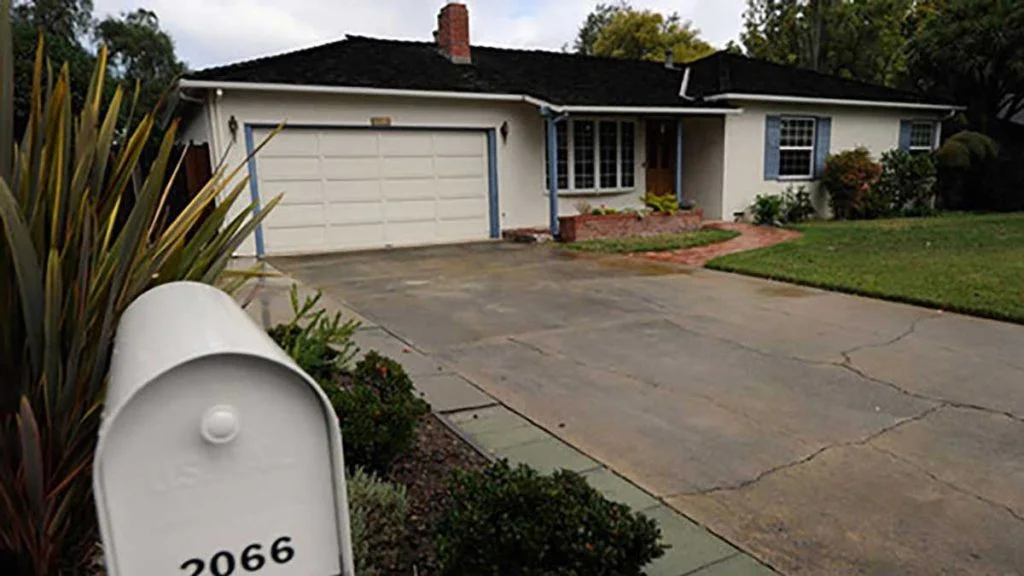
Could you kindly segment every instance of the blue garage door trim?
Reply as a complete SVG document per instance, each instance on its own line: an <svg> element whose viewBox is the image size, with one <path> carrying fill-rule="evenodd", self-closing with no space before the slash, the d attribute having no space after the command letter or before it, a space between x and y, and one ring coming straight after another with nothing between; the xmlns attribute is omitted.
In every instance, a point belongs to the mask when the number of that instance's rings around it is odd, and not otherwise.
<svg viewBox="0 0 1024 576"><path fill-rule="evenodd" d="M283 129L347 130L457 132L484 133L486 137L488 154L488 192L490 237L494 239L500 238L499 201L496 128L432 126L382 126L315 124L286 124ZM254 212L259 214L261 203L254 150L256 150L253 133L255 129L276 129L279 124L261 123L245 123L244 128L245 142L251 199L255 207ZM255 231L257 257L261 258L265 257L263 226L260 222Z"/></svg>

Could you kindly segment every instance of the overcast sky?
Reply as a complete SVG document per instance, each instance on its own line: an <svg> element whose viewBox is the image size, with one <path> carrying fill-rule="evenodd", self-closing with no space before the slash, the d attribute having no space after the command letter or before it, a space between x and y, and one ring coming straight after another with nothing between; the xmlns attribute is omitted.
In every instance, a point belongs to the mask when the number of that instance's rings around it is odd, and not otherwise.
<svg viewBox="0 0 1024 576"><path fill-rule="evenodd" d="M436 24L436 15L445 0L94 0L95 14L98 18L143 6L157 12L163 26L174 37L178 55L194 69L272 54L342 38L346 34L408 39L430 40ZM555 49L572 40L579 25L597 0L468 0L471 18L471 37L474 44L514 47ZM666 13L677 12L702 30L704 38L719 47L738 36L745 0L636 0L633 5Z"/></svg>

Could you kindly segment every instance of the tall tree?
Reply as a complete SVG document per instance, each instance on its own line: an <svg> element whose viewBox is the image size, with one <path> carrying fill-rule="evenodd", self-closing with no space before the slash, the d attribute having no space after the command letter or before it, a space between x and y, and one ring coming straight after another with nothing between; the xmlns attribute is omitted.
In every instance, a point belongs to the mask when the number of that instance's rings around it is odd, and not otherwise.
<svg viewBox="0 0 1024 576"><path fill-rule="evenodd" d="M575 53L586 55L594 55L594 45L601 29L605 27L611 19L613 15L623 10L631 9L630 5L623 0L618 3L608 4L599 3L592 12L588 15L579 29L572 48Z"/></svg>
<svg viewBox="0 0 1024 576"><path fill-rule="evenodd" d="M748 7L744 14L744 30L741 39L749 55L780 63L800 66L822 72L874 83L894 85L903 76L906 21L915 0L748 0Z"/></svg>
<svg viewBox="0 0 1024 576"><path fill-rule="evenodd" d="M943 95L968 106L967 115L971 124L990 136L996 132L997 118L1010 116L1024 111L1024 0L960 0L945 2L932 0L919 6L922 13L916 14L915 21L918 25L915 36L908 44L908 76L920 90Z"/></svg>
<svg viewBox="0 0 1024 576"><path fill-rule="evenodd" d="M93 19L93 0L25 0L12 6L11 13L14 50L15 99L15 129L19 134L28 116L28 88L31 82L38 38L42 33L46 58L56 67L67 61L72 89L71 100L73 109L80 110L95 62L90 42L94 40L109 45L112 78L126 82L129 95L133 92L136 80L141 86L139 109L150 109L179 73L184 72L184 65L175 56L173 42L168 34L159 28L159 21L155 13L142 9L116 17L109 17L98 23ZM107 84L108 94L112 94L114 82Z"/></svg>
<svg viewBox="0 0 1024 576"><path fill-rule="evenodd" d="M45 37L44 54L56 67L67 61L71 83L77 89L72 94L72 105L78 110L84 99L84 89L88 85L95 58L82 43L82 39L90 34L92 23L92 0L36 0L14 4L11 10L11 22L14 54L15 114L14 122L16 133L20 134L29 114L29 88L32 84L33 68L39 34Z"/></svg>
<svg viewBox="0 0 1024 576"><path fill-rule="evenodd" d="M123 15L119 18L111 16L98 23L95 30L96 40L107 45L115 76L127 84L126 88L131 91L137 82L140 88L139 105L143 110L151 109L179 75L185 71L185 64L176 58L173 41L169 34L160 28L158 17L154 12L141 8Z"/></svg>
<svg viewBox="0 0 1024 576"><path fill-rule="evenodd" d="M614 12L605 24L598 29L592 52L594 55L633 59L664 60L667 53L671 52L675 61L688 62L712 53L716 50L700 37L700 31L694 27L691 22L681 20L678 14L664 15L648 10L641 10L625 7Z"/></svg>

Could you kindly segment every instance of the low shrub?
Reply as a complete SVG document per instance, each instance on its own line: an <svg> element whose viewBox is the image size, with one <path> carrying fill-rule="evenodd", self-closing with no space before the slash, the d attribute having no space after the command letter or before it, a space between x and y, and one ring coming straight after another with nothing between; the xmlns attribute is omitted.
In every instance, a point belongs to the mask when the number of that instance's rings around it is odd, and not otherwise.
<svg viewBox="0 0 1024 576"><path fill-rule="evenodd" d="M797 223L807 221L817 212L812 202L810 193L805 186L800 186L794 190L793 186L789 186L783 194L783 218L786 223Z"/></svg>
<svg viewBox="0 0 1024 576"><path fill-rule="evenodd" d="M827 160L822 182L823 188L828 195L834 218L843 219L874 218L886 212L888 202L873 194L874 185L881 172L881 166L872 160L869 151L865 148L861 147L829 156Z"/></svg>
<svg viewBox="0 0 1024 576"><path fill-rule="evenodd" d="M777 194L763 194L756 196L751 208L751 210L755 223L759 225L774 225L781 224L783 217L783 199L781 195Z"/></svg>
<svg viewBox="0 0 1024 576"><path fill-rule="evenodd" d="M651 212L658 213L666 213L670 214L680 210L680 204L674 195L661 195L649 192L641 198L645 205Z"/></svg>
<svg viewBox="0 0 1024 576"><path fill-rule="evenodd" d="M592 208L590 212L591 215L611 215L618 214L619 210L602 204L602 205L596 208Z"/></svg>
<svg viewBox="0 0 1024 576"><path fill-rule="evenodd" d="M380 480L377 476L358 468L347 477L347 492L349 505L352 548L356 571L359 576L375 576L379 574L392 572L401 565L403 553L403 542L406 532L406 522L409 509L405 487Z"/></svg>
<svg viewBox="0 0 1024 576"><path fill-rule="evenodd" d="M323 386L340 420L345 459L348 466L360 466L380 474L386 473L397 458L412 446L416 439L416 429L419 422L430 410L429 405L415 395L411 380L399 363L372 350L359 362L352 373Z"/></svg>
<svg viewBox="0 0 1024 576"><path fill-rule="evenodd" d="M582 200L578 200L574 203L574 207L580 215L589 215L593 213L593 208L590 202L584 199L580 199Z"/></svg>
<svg viewBox="0 0 1024 576"><path fill-rule="evenodd" d="M294 318L287 324L280 324L268 330L268 335L305 371L317 381L332 381L341 373L347 370L359 350L351 337L361 324L357 320L352 320L342 323L340 313L328 317L326 310L322 308L316 309L322 297L322 292L307 296L300 304L297 285L293 284L290 291L290 300Z"/></svg>
<svg viewBox="0 0 1024 576"><path fill-rule="evenodd" d="M882 171L872 193L890 203L888 212L905 216L919 216L934 213L934 193L936 181L936 169L934 160L930 154L913 154L901 150L895 149L884 153L881 158Z"/></svg>
<svg viewBox="0 0 1024 576"><path fill-rule="evenodd" d="M437 537L438 559L444 575L455 576L514 574L524 576L539 575L639 575L644 565L664 554L665 547L660 543L660 530L655 521L630 510L628 506L607 500L578 474L567 470L544 476L526 466L511 468L506 461L500 461L481 471L457 472L449 483L450 507L438 526Z"/></svg>
<svg viewBox="0 0 1024 576"><path fill-rule="evenodd" d="M782 194L768 194L756 196L751 210L755 223L761 225L779 225L803 222L810 218L816 211L811 201L810 194L803 185L794 190L793 186L789 186Z"/></svg>

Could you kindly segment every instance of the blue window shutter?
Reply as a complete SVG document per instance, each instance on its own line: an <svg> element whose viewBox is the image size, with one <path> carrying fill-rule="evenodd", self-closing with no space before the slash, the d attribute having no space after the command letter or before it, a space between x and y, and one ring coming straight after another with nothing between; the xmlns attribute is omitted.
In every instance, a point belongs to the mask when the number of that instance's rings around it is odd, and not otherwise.
<svg viewBox="0 0 1024 576"><path fill-rule="evenodd" d="M774 180L779 178L779 157L781 118L778 116L766 116L765 140L764 155L764 180Z"/></svg>
<svg viewBox="0 0 1024 576"><path fill-rule="evenodd" d="M912 122L904 120L900 122L899 143L898 145L900 150L905 151L909 151L910 146Z"/></svg>
<svg viewBox="0 0 1024 576"><path fill-rule="evenodd" d="M830 153L831 131L831 118L818 118L816 132L814 173L816 177L820 177L824 172L826 162L827 158Z"/></svg>

